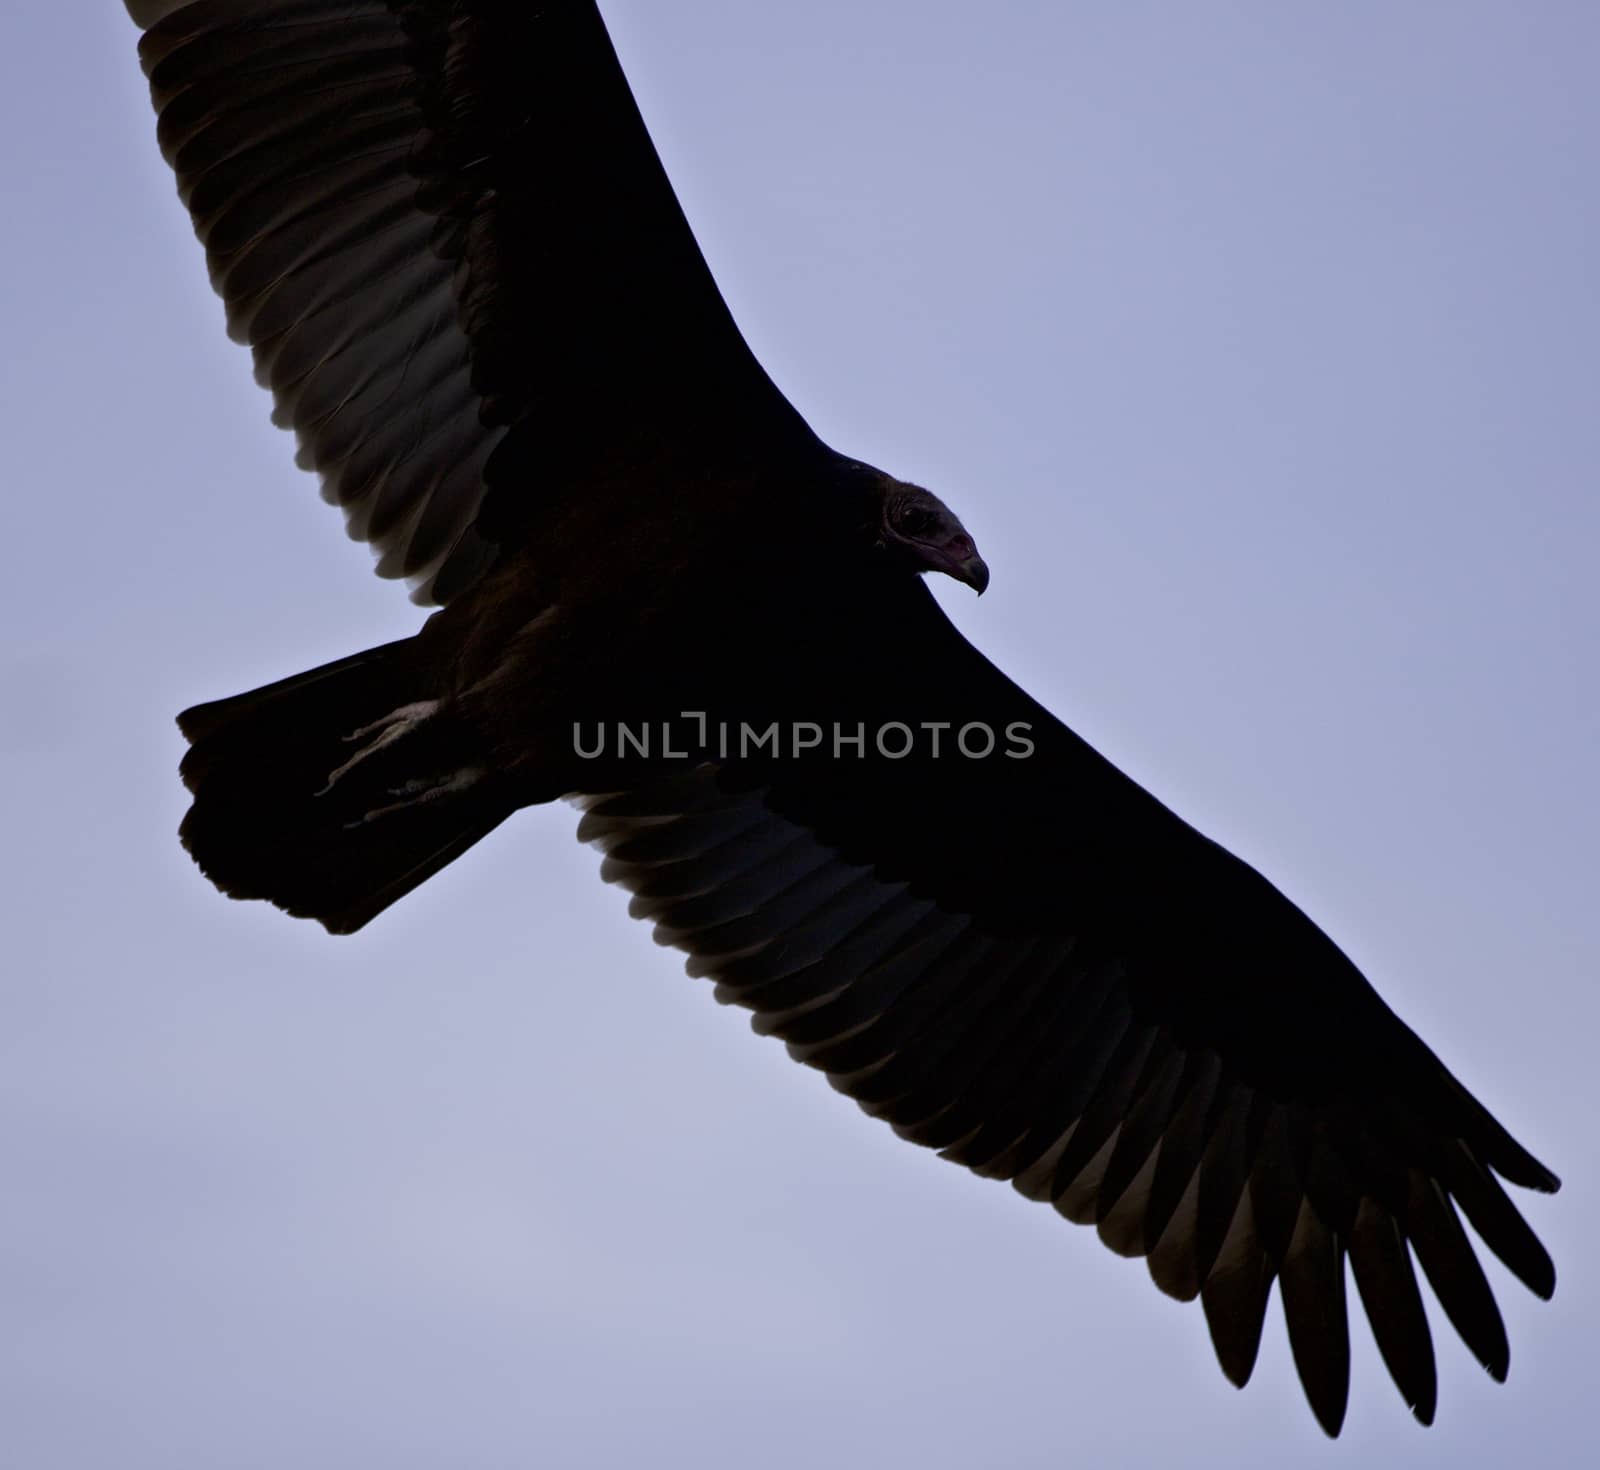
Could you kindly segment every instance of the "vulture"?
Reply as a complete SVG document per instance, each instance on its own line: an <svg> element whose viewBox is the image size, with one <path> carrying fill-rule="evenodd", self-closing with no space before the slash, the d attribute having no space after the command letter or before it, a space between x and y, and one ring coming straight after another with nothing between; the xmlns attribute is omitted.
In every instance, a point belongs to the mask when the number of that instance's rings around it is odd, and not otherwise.
<svg viewBox="0 0 1600 1470"><path fill-rule="evenodd" d="M1346 1411L1350 1363L1346 1266L1401 1398L1424 1425L1436 1412L1436 1363L1418 1273L1490 1376L1507 1374L1508 1337L1464 1221L1533 1293L1551 1296L1555 1268L1501 1183L1554 1192L1558 1184L1401 1020L1329 937L1255 870L1187 825L1029 697L962 637L925 586L935 571L983 592L991 574L956 514L932 493L832 450L778 391L742 339L679 207L591 0L129 0L168 161L227 315L322 493L430 614L415 635L184 713L185 846L213 884L347 934L362 927L521 808L566 798L583 809L577 835L604 852L602 874L716 992L895 1132L1088 1226L1179 1300L1199 1298L1224 1375L1249 1380L1275 1282L1297 1371L1318 1424L1337 1435Z"/></svg>

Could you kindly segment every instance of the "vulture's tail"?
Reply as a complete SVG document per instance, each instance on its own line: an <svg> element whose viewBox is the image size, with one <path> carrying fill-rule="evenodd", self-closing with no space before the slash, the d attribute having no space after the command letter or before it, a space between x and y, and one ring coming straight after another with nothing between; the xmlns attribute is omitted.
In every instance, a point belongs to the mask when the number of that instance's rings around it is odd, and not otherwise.
<svg viewBox="0 0 1600 1470"><path fill-rule="evenodd" d="M235 697L193 707L179 716L179 727L192 744L180 770L195 799L180 828L182 841L207 876L231 897L267 899L295 916L316 918L332 933L352 933L487 834L515 809L465 726L438 695L438 675L414 638L390 643Z"/></svg>

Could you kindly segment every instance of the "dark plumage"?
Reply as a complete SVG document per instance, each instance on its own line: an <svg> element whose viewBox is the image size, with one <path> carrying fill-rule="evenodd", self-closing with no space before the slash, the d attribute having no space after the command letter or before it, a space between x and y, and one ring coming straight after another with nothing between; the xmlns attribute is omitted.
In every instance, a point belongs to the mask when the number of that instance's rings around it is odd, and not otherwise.
<svg viewBox="0 0 1600 1470"><path fill-rule="evenodd" d="M1257 873L1194 831L1077 738L964 642L917 576L940 570L982 591L990 574L956 516L932 495L837 454L819 442L750 356L699 254L589 0L129 0L170 160L237 338L350 528L435 611L416 636L185 714L186 845L219 888L354 931L521 807L575 794L608 877L717 990L898 1132L1095 1228L1118 1253L1144 1256L1163 1291L1202 1302L1225 1374L1248 1380L1276 1279L1295 1360L1318 1422L1337 1433L1349 1384L1345 1258L1386 1364L1419 1420L1434 1415L1435 1363L1413 1262L1491 1375L1507 1372L1506 1334L1459 1214L1533 1292L1550 1295L1555 1271L1498 1181L1549 1191L1558 1184L1445 1069L1317 927ZM646 752L615 735L673 727ZM978 756L954 744L974 729L999 742ZM817 723L820 741L798 751L787 733ZM777 725L784 750L746 740Z"/></svg>

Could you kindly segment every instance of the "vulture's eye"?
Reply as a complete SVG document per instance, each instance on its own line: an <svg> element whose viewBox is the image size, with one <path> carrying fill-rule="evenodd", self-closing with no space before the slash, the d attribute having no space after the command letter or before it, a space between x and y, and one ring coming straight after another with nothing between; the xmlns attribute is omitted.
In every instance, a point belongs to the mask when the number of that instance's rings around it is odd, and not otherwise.
<svg viewBox="0 0 1600 1470"><path fill-rule="evenodd" d="M922 535L932 530L937 522L937 516L928 509L920 507L912 507L901 512L898 518L898 529L906 535L914 537Z"/></svg>

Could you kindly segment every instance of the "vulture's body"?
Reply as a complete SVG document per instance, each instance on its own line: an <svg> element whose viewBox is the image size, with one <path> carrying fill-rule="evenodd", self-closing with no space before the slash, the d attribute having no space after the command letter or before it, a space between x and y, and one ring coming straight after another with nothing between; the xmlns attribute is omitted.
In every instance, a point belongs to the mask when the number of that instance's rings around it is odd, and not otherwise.
<svg viewBox="0 0 1600 1470"><path fill-rule="evenodd" d="M434 612L416 636L182 715L193 802L183 839L219 888L354 931L521 807L575 796L612 877L718 992L898 1131L1089 1224L1177 1297L1201 1296L1224 1370L1247 1380L1275 1279L1300 1375L1321 1424L1337 1433L1348 1385L1347 1258L1387 1365L1418 1418L1433 1417L1433 1351L1412 1262L1420 1263L1451 1321L1490 1372L1503 1377L1509 1355L1498 1311L1456 1210L1536 1293L1553 1290L1553 1266L1495 1178L1552 1190L1557 1180L1496 1124L1302 912L1108 764L968 646L918 576L940 570L983 590L989 574L956 517L935 498L821 444L748 353L698 253L589 0L129 0L172 164L230 318L329 498Z"/></svg>

